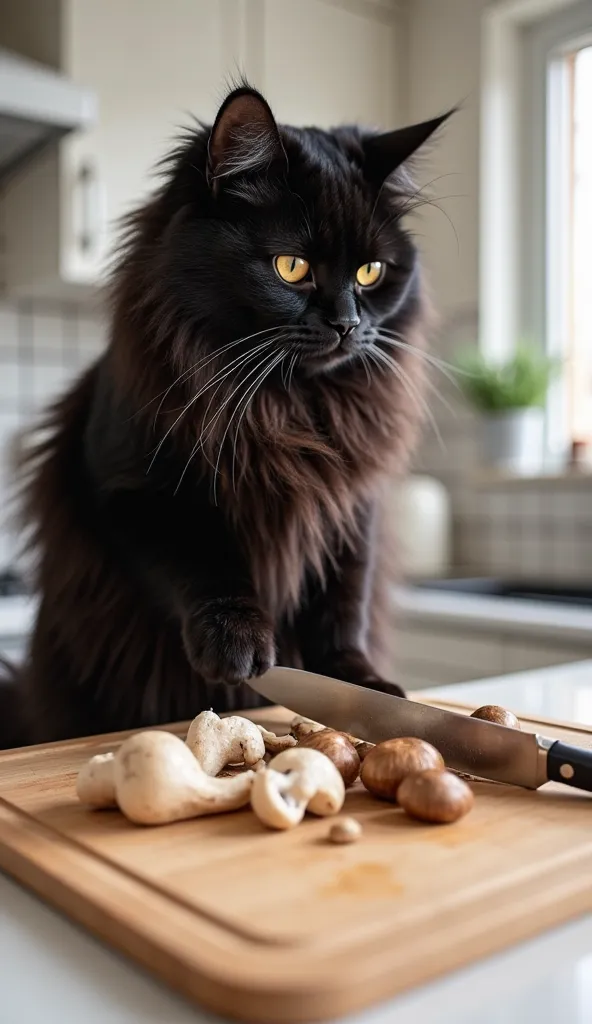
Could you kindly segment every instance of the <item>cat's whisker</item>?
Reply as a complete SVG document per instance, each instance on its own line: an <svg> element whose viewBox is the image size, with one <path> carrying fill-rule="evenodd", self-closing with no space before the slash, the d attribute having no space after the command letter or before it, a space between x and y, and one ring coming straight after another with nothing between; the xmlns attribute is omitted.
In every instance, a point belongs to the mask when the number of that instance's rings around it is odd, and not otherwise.
<svg viewBox="0 0 592 1024"><path fill-rule="evenodd" d="M399 380L410 398L422 409L432 428L443 451L446 449L442 436L434 416L428 404L414 384L411 379L401 366L386 353L376 346L371 346L370 350L376 359L392 370Z"/></svg>
<svg viewBox="0 0 592 1024"><path fill-rule="evenodd" d="M174 387L196 373L201 369L208 365L218 357L222 355L239 344L247 342L267 333L280 330L296 330L300 331L303 329L298 325L287 325L283 327L277 326L266 328L228 343L202 359L181 374L167 389L154 399L163 396L154 418L154 428L156 425L156 421L166 397Z"/></svg>
<svg viewBox="0 0 592 1024"><path fill-rule="evenodd" d="M212 376L201 389L197 391L181 410L179 414L172 424L165 433L157 446L147 470L147 476L151 470L155 460L167 439L174 430L182 418L202 395L211 387L221 379L222 381L233 372L240 367L243 361L249 357L253 350L249 353L243 354L231 361L231 363L223 367ZM275 339L271 338L261 344L257 349L269 347L273 344Z"/></svg>
<svg viewBox="0 0 592 1024"><path fill-rule="evenodd" d="M299 353L297 350L293 355L291 361L289 365L288 373L287 378L288 376L287 391L289 392L291 387L294 370L299 357Z"/></svg>
<svg viewBox="0 0 592 1024"><path fill-rule="evenodd" d="M209 400L203 415L200 433L204 431L206 421L213 402L224 382L232 373L236 377L244 367L245 367L263 351L280 339L274 337L263 343L262 343L245 355L243 360L228 373L222 377ZM203 388L202 395L207 390Z"/></svg>
<svg viewBox="0 0 592 1024"><path fill-rule="evenodd" d="M232 490L236 493L235 476L235 469L238 439L241 422L258 388L272 371L278 363L281 363L287 354L286 349L276 360L264 370L261 376L255 382L250 393L241 398L230 420L225 432L219 452L214 479L214 502L216 505L216 484L217 470L222 450L222 445L230 427L233 418L240 406L242 402L246 402L243 409L236 424L234 433L233 454L231 468Z"/></svg>
<svg viewBox="0 0 592 1024"><path fill-rule="evenodd" d="M282 361L281 368L281 378L284 389L287 390L287 386L286 373L287 369L283 362Z"/></svg>
<svg viewBox="0 0 592 1024"><path fill-rule="evenodd" d="M147 403L138 410L131 418L135 418L147 409L152 404L160 398L164 400L173 388L198 371L218 356L223 354L239 344L254 339L262 334L281 329L279 325L275 327L266 328L253 334L234 340L222 346L213 353L209 353L203 357L190 367L183 371L167 388L156 395ZM162 401L155 416L155 422L162 406Z"/></svg>
<svg viewBox="0 0 592 1024"><path fill-rule="evenodd" d="M456 381L438 361L430 358L428 354L406 344L402 344L395 340L384 336L379 332L377 335L378 339L382 345L388 345L395 349L409 352L411 354L423 359L430 369L435 369L442 373L445 378L458 389L459 387ZM442 393L434 381L431 380L428 373L425 379L427 386L432 393L434 393L451 414L454 418L458 413Z"/></svg>
<svg viewBox="0 0 592 1024"><path fill-rule="evenodd" d="M239 382L205 426L203 420L199 436L191 452L176 488L175 493L177 492L180 486L191 461L201 446L205 458L209 462L204 446L206 441L211 434L216 424L226 407L245 382L247 380L259 371L269 357L265 355L258 361L257 365L250 370ZM210 463L213 469L217 472L217 466L215 467ZM272 359L276 353L270 353Z"/></svg>
<svg viewBox="0 0 592 1024"><path fill-rule="evenodd" d="M425 361L440 371L447 380L457 388L460 387L455 376L457 372L455 367L451 364L435 356L431 353L427 352L412 345L404 339L401 335L383 328L380 328L377 333L381 340L395 347L405 351L416 357Z"/></svg>
<svg viewBox="0 0 592 1024"><path fill-rule="evenodd" d="M216 412L213 417L201 431L199 441L204 442L211 433L213 428L223 411L246 380L253 376L264 364L268 357L266 354L238 383L232 392L230 393ZM279 338L274 338L273 341L282 340ZM272 359L276 353L270 353Z"/></svg>
<svg viewBox="0 0 592 1024"><path fill-rule="evenodd" d="M426 387L430 393L434 395L451 416L453 418L457 418L457 411L446 398L439 389L434 381L430 380L429 376L426 375L424 382ZM399 363L397 363L401 372L405 372Z"/></svg>
<svg viewBox="0 0 592 1024"><path fill-rule="evenodd" d="M360 358L366 374L367 382L367 387L370 388L371 386L371 378L368 366L368 362L367 357L365 353L360 353Z"/></svg>
<svg viewBox="0 0 592 1024"><path fill-rule="evenodd" d="M392 224L396 224L405 217L426 206L430 206L437 210L445 216L449 223L453 231L457 246L457 252L460 252L460 246L458 233L450 216L438 203L449 199L466 198L466 195L460 194L450 194L445 196L430 198L423 198L414 203L410 203L402 209L395 211L390 215L384 219L376 233L379 234L384 228L388 227Z"/></svg>
<svg viewBox="0 0 592 1024"><path fill-rule="evenodd" d="M397 194L397 200L403 200L405 205L393 214L390 214L381 224L376 233L378 235L385 225L395 216L401 217L404 216L408 209L408 204L410 204L428 188L443 178L459 173L457 172L449 172L437 176L416 189L411 193L404 192ZM385 182L383 182L379 190L371 213L370 222L372 223Z"/></svg>
<svg viewBox="0 0 592 1024"><path fill-rule="evenodd" d="M209 402L203 417L199 435L190 453L174 492L176 494L180 488L185 475L193 458L201 446L205 459L209 462L204 446L206 440L225 407L242 385L245 378L243 378L212 417L212 419L205 423L207 413L211 405L213 398L221 385L221 381ZM250 372L247 376L248 377L257 371L263 364L267 358L265 355Z"/></svg>
<svg viewBox="0 0 592 1024"><path fill-rule="evenodd" d="M258 363L237 385L208 424L206 429L207 433L202 432L198 440L196 450L201 446L205 455L204 443L211 434L217 421L223 413L224 409L238 392L245 382L260 370L269 357L274 365L283 358L283 351L278 358L274 352L270 357L265 356ZM216 501L216 482L223 446L234 416L242 400L240 399L234 411L231 415L220 442L218 452L218 456L214 468L214 501ZM256 386L260 378L258 377L255 383ZM252 386L248 385L247 390Z"/></svg>

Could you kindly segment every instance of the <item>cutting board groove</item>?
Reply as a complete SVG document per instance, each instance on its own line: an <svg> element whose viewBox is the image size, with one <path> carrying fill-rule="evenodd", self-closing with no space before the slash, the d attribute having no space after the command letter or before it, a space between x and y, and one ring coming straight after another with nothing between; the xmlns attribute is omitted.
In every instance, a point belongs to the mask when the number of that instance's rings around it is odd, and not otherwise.
<svg viewBox="0 0 592 1024"><path fill-rule="evenodd" d="M187 996L228 1018L260 1024L295 1024L332 1018L367 1006L592 909L592 839L590 797L552 784L537 793L477 782L475 810L453 826L431 827L410 821L398 808L375 801L357 785L347 796L346 810L363 823L364 837L354 846L336 847L327 842L328 821L310 818L292 833L267 832L248 811L153 829L134 828L116 812L89 813L76 802L74 787L77 768L93 753L116 748L124 733L0 753L0 867L107 942L121 950ZM561 725L543 731L592 747L592 732ZM272 708L251 717L281 731L290 715ZM183 735L183 725L170 728ZM524 723L536 731L539 723Z"/></svg>

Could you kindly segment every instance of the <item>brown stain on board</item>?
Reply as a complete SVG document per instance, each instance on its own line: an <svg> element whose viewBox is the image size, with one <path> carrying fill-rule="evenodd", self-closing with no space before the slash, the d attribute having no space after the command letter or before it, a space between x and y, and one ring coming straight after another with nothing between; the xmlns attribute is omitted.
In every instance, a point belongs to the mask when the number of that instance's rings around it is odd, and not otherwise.
<svg viewBox="0 0 592 1024"><path fill-rule="evenodd" d="M382 863L362 862L339 872L332 881L319 888L319 895L327 897L348 896L383 899L387 897L398 896L403 892L403 887L393 875L391 867Z"/></svg>

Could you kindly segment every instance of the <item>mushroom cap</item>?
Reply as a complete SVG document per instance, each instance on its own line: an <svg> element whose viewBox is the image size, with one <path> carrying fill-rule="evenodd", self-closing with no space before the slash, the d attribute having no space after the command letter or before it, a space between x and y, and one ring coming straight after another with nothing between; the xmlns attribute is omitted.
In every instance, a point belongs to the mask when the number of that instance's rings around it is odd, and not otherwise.
<svg viewBox="0 0 592 1024"><path fill-rule="evenodd" d="M469 785L461 778L451 772L434 769L407 776L399 786L398 801L401 807L411 816L423 821L435 823L452 823L468 813L474 802L474 794Z"/></svg>
<svg viewBox="0 0 592 1024"><path fill-rule="evenodd" d="M309 733L299 741L299 747L314 749L324 753L335 765L342 776L346 787L352 786L359 774L361 761L355 747L345 733L329 729Z"/></svg>
<svg viewBox="0 0 592 1024"><path fill-rule="evenodd" d="M445 765L442 756L432 745L418 738L412 737L402 737L385 741L377 745L367 753L362 763L360 774L362 783L369 792L382 799L396 801L398 788L405 777L410 774L430 769L444 769Z"/></svg>
<svg viewBox="0 0 592 1024"><path fill-rule="evenodd" d="M251 794L251 805L258 818L271 828L286 829L293 827L301 822L306 810L314 814L322 816L338 813L344 803L345 787L341 774L330 759L319 751L309 748L293 747L284 751L271 760L267 768L256 774Z"/></svg>
<svg viewBox="0 0 592 1024"><path fill-rule="evenodd" d="M363 832L361 824L355 819L351 817L345 817L334 822L329 831L329 839L333 842L339 844L347 844L355 842L362 836Z"/></svg>
<svg viewBox="0 0 592 1024"><path fill-rule="evenodd" d="M472 713L471 717L501 725L507 728L521 729L520 722L513 712L500 706L490 705L486 705L477 709Z"/></svg>
<svg viewBox="0 0 592 1024"><path fill-rule="evenodd" d="M115 794L114 753L110 752L96 755L83 765L78 774L76 784L77 795L80 801L95 809L116 807L117 803Z"/></svg>
<svg viewBox="0 0 592 1024"><path fill-rule="evenodd" d="M161 824L206 814L234 810L248 803L253 777L253 772L246 772L229 779L215 779L207 775L184 742L171 733L155 730L135 734L124 741L115 758L115 783L118 806L129 819L139 824Z"/></svg>
<svg viewBox="0 0 592 1024"><path fill-rule="evenodd" d="M265 756L265 743L259 727L247 719L239 716L220 718L214 711L203 711L191 723L186 740L186 744L205 772L211 776L216 776L229 764L244 764L250 767L260 761Z"/></svg>

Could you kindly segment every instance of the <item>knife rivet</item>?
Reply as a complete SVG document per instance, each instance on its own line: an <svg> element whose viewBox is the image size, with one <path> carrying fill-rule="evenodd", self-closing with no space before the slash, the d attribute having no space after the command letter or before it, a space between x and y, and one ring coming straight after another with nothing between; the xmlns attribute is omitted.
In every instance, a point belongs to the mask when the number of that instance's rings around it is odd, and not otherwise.
<svg viewBox="0 0 592 1024"><path fill-rule="evenodd" d="M563 779L572 779L575 773L574 769L572 765L567 763L565 763L560 766L559 772Z"/></svg>

